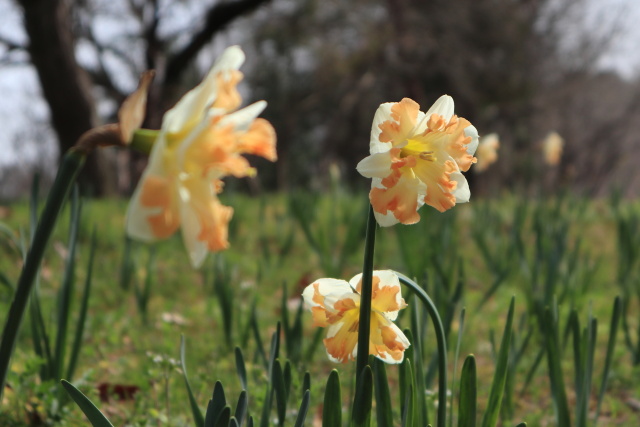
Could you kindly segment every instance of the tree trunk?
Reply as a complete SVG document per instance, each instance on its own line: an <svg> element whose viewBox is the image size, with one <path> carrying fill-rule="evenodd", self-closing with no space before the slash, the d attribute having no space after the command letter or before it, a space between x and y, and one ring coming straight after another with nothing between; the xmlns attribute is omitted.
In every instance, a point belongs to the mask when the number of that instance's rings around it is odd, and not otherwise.
<svg viewBox="0 0 640 427"><path fill-rule="evenodd" d="M96 124L90 83L87 76L77 63L75 57L75 46L72 28L70 2L65 0L18 0L24 12L24 25L29 38L28 51L39 78L43 95L49 106L52 125L57 135L61 154L73 146L80 136ZM98 160L97 153L93 153L88 159L85 167L80 175L79 180L83 192L98 196L105 194L104 170Z"/></svg>

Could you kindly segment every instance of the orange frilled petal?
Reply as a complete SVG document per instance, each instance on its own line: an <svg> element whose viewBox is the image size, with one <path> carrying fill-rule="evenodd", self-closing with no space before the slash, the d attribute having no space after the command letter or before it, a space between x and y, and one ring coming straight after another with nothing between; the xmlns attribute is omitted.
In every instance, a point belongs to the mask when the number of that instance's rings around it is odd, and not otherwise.
<svg viewBox="0 0 640 427"><path fill-rule="evenodd" d="M416 168L416 174L422 182L425 182L427 186L427 193L424 199L425 203L437 209L438 211L443 212L453 207L456 203L456 199L453 193L457 186L457 182L451 179L451 174L457 171L455 163L451 160L446 160L443 165L431 164L426 167L420 168Z"/></svg>
<svg viewBox="0 0 640 427"><path fill-rule="evenodd" d="M387 188L383 188L373 187L370 192L370 199L373 210L383 215L389 211L393 213L396 219L403 224L413 224L418 222L420 217L417 212L419 205L418 198L424 196L426 189L425 184L419 181L415 176L411 177L410 171L403 173L395 170L387 182L394 184Z"/></svg>
<svg viewBox="0 0 640 427"><path fill-rule="evenodd" d="M394 120L388 120L379 125L381 132L379 138L380 142L391 142L394 148L395 147L404 145L406 140L411 136L411 133L415 126L419 115L419 104L408 98L404 98L399 102L394 104L391 108L391 118Z"/></svg>
<svg viewBox="0 0 640 427"><path fill-rule="evenodd" d="M408 340L401 330L382 314L374 312L372 314L370 347L369 352L387 363L397 364L403 362L404 352L410 345Z"/></svg>
<svg viewBox="0 0 640 427"><path fill-rule="evenodd" d="M239 151L249 154L260 156L270 161L277 161L276 144L276 135L273 126L266 120L258 117L250 126L248 130L239 136Z"/></svg>
<svg viewBox="0 0 640 427"><path fill-rule="evenodd" d="M467 146L472 142L472 136L465 136L465 129L471 125L469 121L463 118L458 118L454 115L446 128L446 133L448 137L448 142L446 148L449 155L455 160L458 165L460 170L464 172L468 171L472 164L476 163L477 159L473 155L468 153Z"/></svg>
<svg viewBox="0 0 640 427"><path fill-rule="evenodd" d="M243 79L243 73L237 70L227 70L217 74L216 79L218 92L215 100L211 106L213 108L219 108L228 111L232 111L238 108L242 104L242 99L237 89L237 84Z"/></svg>
<svg viewBox="0 0 640 427"><path fill-rule="evenodd" d="M147 219L154 237L160 239L169 237L177 230L180 225L180 221L173 183L168 179L164 177L153 175L147 175L142 183L142 190L140 198L141 205L148 208L158 208L159 212L148 216Z"/></svg>

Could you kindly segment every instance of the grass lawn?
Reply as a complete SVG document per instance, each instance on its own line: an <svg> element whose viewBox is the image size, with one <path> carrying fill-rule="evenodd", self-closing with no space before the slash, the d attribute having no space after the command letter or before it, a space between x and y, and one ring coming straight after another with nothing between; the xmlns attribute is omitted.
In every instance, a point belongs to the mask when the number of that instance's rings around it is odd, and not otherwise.
<svg viewBox="0 0 640 427"><path fill-rule="evenodd" d="M234 347L242 348L247 370L250 413L259 420L267 378L261 346L267 351L278 320L294 324L302 289L318 277L350 278L361 271L367 196L336 192L324 195L276 194L257 198L226 194L222 202L234 208L229 251L210 256L201 271L192 270L179 234L152 246L134 242L125 250L124 222L126 200L84 200L76 256L76 275L67 345L71 346L87 271L92 229L96 229L97 241L92 287L77 368L70 381L88 395L115 425L195 425L179 362L181 335L186 339L186 362L190 384L203 413L217 379L222 382L232 409L242 388L237 376ZM640 359L635 362L625 338L625 325L631 345L637 345L640 276L632 244L640 248L640 227L634 227L633 218L640 218L640 206L633 203L563 197L541 202L506 195L498 199L474 201L442 214L424 206L418 225L377 229L375 268L393 269L418 279L437 305L449 337L449 378L458 380L465 355L473 352L477 362L479 413L485 407L495 368L495 359L512 295L516 299L510 369L502 405L502 425L513 426L524 420L531 426L557 425L548 371L543 307L557 308L562 370L567 403L575 426L580 379L576 379L573 335L566 325L573 309L581 332L590 317L598 318L588 415L595 416L607 350L614 297L623 296L626 323L620 326L612 355L609 379L600 410L599 425L640 426ZM43 362L33 350L31 318L27 312L15 353L0 416L0 425L85 425L82 413L53 382L40 381ZM330 362L305 309L301 337L284 336L279 358L291 360L291 386L286 425L293 425L302 393L302 377L307 370L311 378L311 403L305 426L319 425L325 384L332 369L339 370L346 418L353 391L353 364L335 365ZM59 221L41 271L37 293L49 341L55 341L58 313L56 306L68 249L68 216L65 212ZM17 281L22 260L17 242L29 240L29 204L19 203L9 206L1 220L13 236L0 238L0 269L9 284ZM437 403L433 332L423 314L417 313L424 330L423 352L429 413L433 417ZM387 369L398 426L400 418L397 366ZM11 300L10 285L0 287L0 318L4 320ZM397 320L401 328L410 328L414 299L404 294L410 306ZM462 307L466 311L458 361L454 360ZM619 229L632 246L620 246ZM270 418L276 423L275 407Z"/></svg>

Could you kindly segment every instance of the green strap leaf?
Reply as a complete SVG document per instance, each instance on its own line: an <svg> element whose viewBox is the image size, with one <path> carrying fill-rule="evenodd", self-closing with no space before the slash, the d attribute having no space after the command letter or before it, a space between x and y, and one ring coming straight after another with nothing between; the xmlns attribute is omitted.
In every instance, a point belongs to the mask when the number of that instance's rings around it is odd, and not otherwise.
<svg viewBox="0 0 640 427"><path fill-rule="evenodd" d="M375 387L374 387L376 403L376 414L377 424L380 426L393 426L393 421L392 406L385 363L376 358L373 365L374 379Z"/></svg>
<svg viewBox="0 0 640 427"><path fill-rule="evenodd" d="M244 360L243 353L239 347L235 347L235 357L236 371L239 379L244 390L248 390L247 381L247 377L246 366Z"/></svg>
<svg viewBox="0 0 640 427"><path fill-rule="evenodd" d="M246 416L248 412L248 395L246 390L242 390L239 396L234 415L234 417L239 425L242 425Z"/></svg>
<svg viewBox="0 0 640 427"><path fill-rule="evenodd" d="M60 381L66 391L87 417L91 423L93 427L113 427L113 425L101 412L93 403L91 400L86 397L83 393L70 383L64 379Z"/></svg>
<svg viewBox="0 0 640 427"><path fill-rule="evenodd" d="M306 417L308 410L310 398L310 391L307 389L304 393L303 397L298 413L294 427L303 427Z"/></svg>
<svg viewBox="0 0 640 427"><path fill-rule="evenodd" d="M515 297L512 297L510 305L506 324L501 343L494 377L489 397L487 408L482 421L482 427L494 427L497 423L498 419L507 376L509 357L509 352L512 333L512 327L514 312Z"/></svg>
<svg viewBox="0 0 640 427"><path fill-rule="evenodd" d="M359 385L357 385L354 400L352 416L352 425L355 427L368 427L370 423L370 418L372 406L373 390L373 377L371 367L367 364L360 375L361 381Z"/></svg>
<svg viewBox="0 0 640 427"><path fill-rule="evenodd" d="M473 355L469 355L465 360L462 370L460 381L460 392L458 414L458 427L476 427L477 395L477 381L475 357Z"/></svg>
<svg viewBox="0 0 640 427"><path fill-rule="evenodd" d="M221 414L227 405L225 396L224 389L220 381L216 381L213 392L212 397L209 401L205 417L204 423L204 427L214 427ZM230 410L229 415L230 417Z"/></svg>
<svg viewBox="0 0 640 427"><path fill-rule="evenodd" d="M229 425L231 417L231 410L230 406L226 405L222 410L218 416L214 425L214 427L229 427Z"/></svg>
<svg viewBox="0 0 640 427"><path fill-rule="evenodd" d="M327 381L324 397L324 402L322 416L322 423L323 427L327 427L342 426L342 405L340 381L338 371L334 369L331 372Z"/></svg>

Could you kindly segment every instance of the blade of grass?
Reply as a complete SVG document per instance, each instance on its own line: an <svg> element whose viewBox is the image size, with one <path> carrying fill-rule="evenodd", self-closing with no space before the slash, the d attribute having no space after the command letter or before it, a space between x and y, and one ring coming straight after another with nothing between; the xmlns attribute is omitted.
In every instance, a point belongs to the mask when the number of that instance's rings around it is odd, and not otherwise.
<svg viewBox="0 0 640 427"><path fill-rule="evenodd" d="M86 320L89 299L92 281L93 265L97 242L96 237L96 229L94 226L92 233L90 250L84 289L80 307L74 339L67 371L67 378L72 379L74 374L82 342Z"/></svg>
<svg viewBox="0 0 640 427"><path fill-rule="evenodd" d="M68 243L69 246L67 256L62 284L58 296L57 319L57 328L54 353L54 366L53 377L57 380L63 376L65 358L66 354L68 327L75 281L75 257L80 219L81 204L80 204L78 187L74 187L70 216L69 236Z"/></svg>
<svg viewBox="0 0 640 427"><path fill-rule="evenodd" d="M514 312L515 297L512 297L509 308L506 325L504 331L497 360L496 369L490 392L486 411L483 417L482 423L482 427L493 427L497 424L506 380L509 358L509 353L512 331L512 327Z"/></svg>
<svg viewBox="0 0 640 427"><path fill-rule="evenodd" d="M195 398L192 391L188 378L186 364L186 353L185 348L186 344L185 340L184 335L181 335L180 354L180 359L183 376L185 383L193 416L194 422L197 427L203 427L205 422L202 414Z"/></svg>
<svg viewBox="0 0 640 427"><path fill-rule="evenodd" d="M607 350L602 375L601 385L599 390L597 404L593 422L595 427L597 423L600 414L601 406L607 386L608 379L615 345L620 322L621 312L621 300L619 296L615 297L612 316L609 332L609 338L607 346Z"/></svg>

